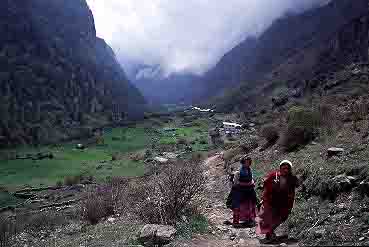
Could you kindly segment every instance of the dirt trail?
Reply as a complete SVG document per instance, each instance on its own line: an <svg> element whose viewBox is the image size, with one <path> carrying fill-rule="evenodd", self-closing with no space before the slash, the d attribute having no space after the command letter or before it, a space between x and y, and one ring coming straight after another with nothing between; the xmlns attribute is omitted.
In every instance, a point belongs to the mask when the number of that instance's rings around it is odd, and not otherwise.
<svg viewBox="0 0 369 247"><path fill-rule="evenodd" d="M203 211L205 215L209 220L211 225L211 234L203 236L196 236L189 242L183 243L179 246L200 247L226 247L257 246L276 246L274 245L265 245L261 244L255 232L255 228L250 228L236 229L229 225L223 223L227 220L232 221L232 215L231 210L225 207L225 200L230 188L227 180L227 176L223 168L224 163L219 154L208 158L204 163L206 170L205 176L207 180L205 196L206 198L206 205L204 205ZM297 246L296 244L292 245L282 245L283 246Z"/></svg>

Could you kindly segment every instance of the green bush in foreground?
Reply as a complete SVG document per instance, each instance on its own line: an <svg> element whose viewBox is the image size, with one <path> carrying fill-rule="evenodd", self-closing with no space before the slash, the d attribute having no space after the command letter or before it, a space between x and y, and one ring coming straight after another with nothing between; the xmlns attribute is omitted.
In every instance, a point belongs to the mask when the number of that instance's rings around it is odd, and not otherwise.
<svg viewBox="0 0 369 247"><path fill-rule="evenodd" d="M280 144L285 151L292 151L302 145L304 145L311 141L316 135L318 131L319 121L319 116L316 112L304 107L293 107L288 111L287 122L287 127L283 132L281 137Z"/></svg>
<svg viewBox="0 0 369 247"><path fill-rule="evenodd" d="M202 215L194 215L186 222L182 222L177 225L178 236L182 238L189 239L194 235L192 234L204 234L208 232L209 228L209 223L206 217Z"/></svg>

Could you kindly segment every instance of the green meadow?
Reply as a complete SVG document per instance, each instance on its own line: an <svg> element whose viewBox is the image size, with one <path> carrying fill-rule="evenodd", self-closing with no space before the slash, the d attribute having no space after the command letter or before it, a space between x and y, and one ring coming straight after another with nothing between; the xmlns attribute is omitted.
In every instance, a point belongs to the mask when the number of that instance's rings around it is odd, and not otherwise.
<svg viewBox="0 0 369 247"><path fill-rule="evenodd" d="M34 154L40 152L52 152L54 159L32 160L0 160L0 184L7 187L43 186L50 185L54 185L58 182L62 182L65 177L82 175L93 176L98 180L102 180L108 177L115 176L138 176L142 175L144 171L142 163L133 161L128 158L116 161L112 161L112 153L126 154L140 150L145 148L150 141L150 134L143 128L138 127L136 128L122 128L112 129L112 131L104 135L104 144L100 145L86 145L85 150L80 150L76 149L76 143L68 143L55 146L46 146L38 148L25 148L14 150L6 150L9 152L15 152L20 155L29 154Z"/></svg>
<svg viewBox="0 0 369 247"><path fill-rule="evenodd" d="M84 150L75 149L78 142L67 143L51 146L18 148L14 150L6 150L1 152L11 152L19 155L34 154L41 152L50 152L54 155L53 159L33 160L29 159L21 160L0 160L0 185L9 189L13 189L27 187L48 186L63 182L66 177L79 176L79 175L92 176L98 181L102 181L114 176L142 176L144 173L144 166L143 161L135 161L129 158L129 155L146 149L156 145L167 144L171 144L175 145L179 139L185 139L188 144L192 146L193 151L206 151L209 147L207 143L207 124L204 122L200 122L191 127L178 128L173 132L168 132L164 131L162 126L156 129L139 126L123 128L116 128L106 131L104 135L104 144L99 145L95 144L87 144ZM119 154L120 158L112 162L112 154Z"/></svg>

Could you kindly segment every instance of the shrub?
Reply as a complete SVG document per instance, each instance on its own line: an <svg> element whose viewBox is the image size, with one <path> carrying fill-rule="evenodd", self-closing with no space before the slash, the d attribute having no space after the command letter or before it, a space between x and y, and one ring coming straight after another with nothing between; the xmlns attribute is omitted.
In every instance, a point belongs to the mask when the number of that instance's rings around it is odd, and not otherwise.
<svg viewBox="0 0 369 247"><path fill-rule="evenodd" d="M273 144L278 140L279 136L279 134L278 130L274 125L270 124L269 125L265 125L261 130L261 136L264 137L269 144Z"/></svg>
<svg viewBox="0 0 369 247"><path fill-rule="evenodd" d="M319 104L314 110L318 116L317 115L319 128L320 129L319 133L321 136L325 134L325 135L330 136L336 133L337 128L340 127L340 123L341 113L337 111L335 106L331 104L326 103L322 102L324 103Z"/></svg>
<svg viewBox="0 0 369 247"><path fill-rule="evenodd" d="M100 186L94 191L87 192L86 196L81 206L82 208L82 217L91 224L96 224L103 218L114 214L115 205L113 191L112 187L108 186Z"/></svg>
<svg viewBox="0 0 369 247"><path fill-rule="evenodd" d="M116 152L112 154L112 159L110 160L114 161L121 160L123 156L121 156L123 155L117 152Z"/></svg>
<svg viewBox="0 0 369 247"><path fill-rule="evenodd" d="M355 122L365 119L366 119L369 113L369 105L366 101L362 100L360 101L359 101L352 103L351 108L351 112L354 123Z"/></svg>
<svg viewBox="0 0 369 247"><path fill-rule="evenodd" d="M177 140L177 144L180 145L187 145L188 143L186 139L184 138L178 138Z"/></svg>
<svg viewBox="0 0 369 247"><path fill-rule="evenodd" d="M319 124L319 117L317 113L309 109L302 107L293 107L288 111L287 122L287 126L284 131L281 137L280 144L285 151L292 151L302 145L306 144L313 139L317 132Z"/></svg>
<svg viewBox="0 0 369 247"><path fill-rule="evenodd" d="M61 188L63 186L63 182L61 181L57 181L56 186L57 188Z"/></svg>
<svg viewBox="0 0 369 247"><path fill-rule="evenodd" d="M74 185L79 184L82 178L82 176L80 175L76 175L78 176L68 176L64 178L64 185L70 186Z"/></svg>
<svg viewBox="0 0 369 247"><path fill-rule="evenodd" d="M288 126L286 130L284 132L282 136L280 144L285 151L289 152L294 150L300 146L306 144L313 139L313 132L309 129L304 129L303 127L293 126Z"/></svg>
<svg viewBox="0 0 369 247"><path fill-rule="evenodd" d="M302 127L308 129L313 129L318 126L319 122L319 117L316 112L315 112L311 109L299 106L300 107L294 106L296 107L291 107L288 111L287 120L288 124L295 126Z"/></svg>
<svg viewBox="0 0 369 247"><path fill-rule="evenodd" d="M191 215L198 206L198 201L200 193L203 191L205 182L202 166L198 163L192 160L191 161L169 165L161 171L161 173L157 176L138 189L135 196L136 202L136 209L138 214L145 222L161 224L174 224L180 220L183 215Z"/></svg>
<svg viewBox="0 0 369 247"><path fill-rule="evenodd" d="M11 242L12 239L16 232L16 230L14 222L4 216L0 216L0 247L3 247L10 246Z"/></svg>
<svg viewBox="0 0 369 247"><path fill-rule="evenodd" d="M205 145L209 143L208 142L206 139L201 139L200 142L201 145Z"/></svg>

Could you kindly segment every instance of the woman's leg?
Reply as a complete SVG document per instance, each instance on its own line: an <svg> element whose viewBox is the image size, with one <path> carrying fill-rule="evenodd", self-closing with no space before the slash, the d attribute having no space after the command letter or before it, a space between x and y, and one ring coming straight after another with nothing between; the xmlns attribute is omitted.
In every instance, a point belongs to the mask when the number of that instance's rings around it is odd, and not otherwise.
<svg viewBox="0 0 369 247"><path fill-rule="evenodd" d="M273 228L273 215L271 206L264 202L259 212L258 211L257 224L257 234L265 234L268 236L272 236L274 231Z"/></svg>
<svg viewBox="0 0 369 247"><path fill-rule="evenodd" d="M240 217L240 195L239 186L237 185L233 185L232 188L232 202L233 220L233 226L235 226L235 227L239 225Z"/></svg>
<svg viewBox="0 0 369 247"><path fill-rule="evenodd" d="M238 226L240 222L240 209L238 208L234 208L233 211L233 224L234 226Z"/></svg>

